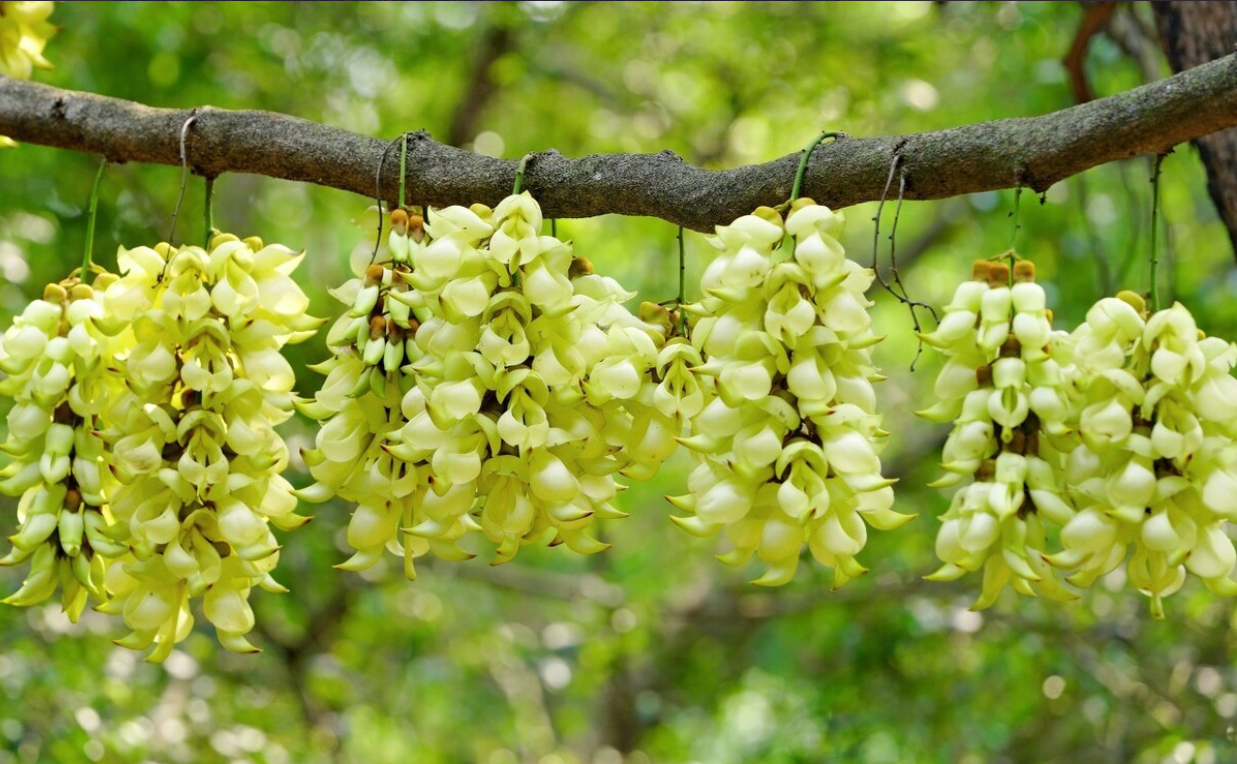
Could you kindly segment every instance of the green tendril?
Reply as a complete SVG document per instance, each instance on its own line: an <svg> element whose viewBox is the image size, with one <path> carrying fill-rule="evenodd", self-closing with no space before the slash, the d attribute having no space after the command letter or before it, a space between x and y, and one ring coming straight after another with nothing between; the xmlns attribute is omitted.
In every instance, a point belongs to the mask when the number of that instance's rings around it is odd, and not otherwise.
<svg viewBox="0 0 1237 764"><path fill-rule="evenodd" d="M79 278L84 282L92 264L92 254L96 227L99 191L102 177L108 161L105 156L101 162L93 182L92 189L89 201L85 244L80 274Z"/></svg>

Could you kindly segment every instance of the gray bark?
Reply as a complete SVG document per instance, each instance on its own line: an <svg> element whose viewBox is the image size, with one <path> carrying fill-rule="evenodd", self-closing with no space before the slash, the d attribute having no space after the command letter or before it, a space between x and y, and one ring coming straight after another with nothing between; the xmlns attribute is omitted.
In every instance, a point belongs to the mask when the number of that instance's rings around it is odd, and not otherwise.
<svg viewBox="0 0 1237 764"><path fill-rule="evenodd" d="M1167 57L1174 71L1180 72L1229 55L1237 45L1237 2L1201 1L1183 2L1151 2ZM1209 193L1229 232L1230 239L1237 253L1237 130L1229 129L1198 137L1194 141L1207 171Z"/></svg>
<svg viewBox="0 0 1237 764"><path fill-rule="evenodd" d="M1237 56L1231 55L1140 88L1038 117L1006 119L911 135L840 139L817 148L808 169L803 194L836 209L880 198L896 151L907 179L905 199L922 200L1021 186L1042 192L1056 182L1097 165L1138 154L1165 152L1174 145L1237 125ZM653 216L697 230L709 230L761 205L777 205L789 197L799 157L796 153L762 164L712 172L689 164L670 151L646 155L608 154L569 159L552 150L532 155L523 186L538 198L547 217L574 218L608 214ZM214 177L231 171L308 182L373 196L377 166L388 142L282 114L200 107L187 137L187 160L196 173ZM26 142L105 155L111 161L180 165L178 137L191 111L155 108L132 102L0 77L0 133ZM408 192L412 204L495 204L512 189L517 161L491 158L441 144L418 130L409 143ZM398 151L391 151L382 178L382 197L393 201L398 189Z"/></svg>

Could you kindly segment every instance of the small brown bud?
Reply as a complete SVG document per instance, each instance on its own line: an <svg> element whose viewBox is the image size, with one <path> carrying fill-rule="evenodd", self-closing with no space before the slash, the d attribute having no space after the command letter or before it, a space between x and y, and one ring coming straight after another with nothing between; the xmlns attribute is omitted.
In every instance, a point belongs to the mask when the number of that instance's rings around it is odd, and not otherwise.
<svg viewBox="0 0 1237 764"><path fill-rule="evenodd" d="M972 280L983 281L988 280L990 270L992 263L985 259L978 259L973 262L972 273Z"/></svg>
<svg viewBox="0 0 1237 764"><path fill-rule="evenodd" d="M391 211L390 216L390 224L392 229L400 233L404 233L407 228L409 217L407 212L400 207Z"/></svg>
<svg viewBox="0 0 1237 764"><path fill-rule="evenodd" d="M1019 357L1021 350L1021 344L1016 338L1011 336L1003 343L1000 349L1000 357L1004 358L1011 357Z"/></svg>
<svg viewBox="0 0 1237 764"><path fill-rule="evenodd" d="M407 225L408 231L408 235L414 242L419 243L423 242L425 235L425 225L424 218L418 214L413 214L409 216Z"/></svg>
<svg viewBox="0 0 1237 764"><path fill-rule="evenodd" d="M590 260L584 257L577 256L573 259L569 269L569 278L576 278L594 274L594 267Z"/></svg>
<svg viewBox="0 0 1237 764"><path fill-rule="evenodd" d="M1028 260L1022 260L1015 263L1013 271L1014 281L1018 283L1031 282L1035 282L1035 267L1034 263Z"/></svg>
<svg viewBox="0 0 1237 764"><path fill-rule="evenodd" d="M1000 262L990 264L988 275L988 281L991 287L1008 286L1010 271L1008 264Z"/></svg>
<svg viewBox="0 0 1237 764"><path fill-rule="evenodd" d="M366 279L371 282L379 283L383 280L385 273L385 269L383 265L375 263L368 266L365 273Z"/></svg>
<svg viewBox="0 0 1237 764"><path fill-rule="evenodd" d="M65 508L71 512L75 512L82 506L82 496L79 488L73 487L66 492L65 499Z"/></svg>
<svg viewBox="0 0 1237 764"><path fill-rule="evenodd" d="M374 316L370 322L370 339L376 339L381 337L386 333L387 327L387 323L385 318L381 316Z"/></svg>
<svg viewBox="0 0 1237 764"><path fill-rule="evenodd" d="M978 388L989 387L992 385L992 366L984 364L976 369L976 377Z"/></svg>

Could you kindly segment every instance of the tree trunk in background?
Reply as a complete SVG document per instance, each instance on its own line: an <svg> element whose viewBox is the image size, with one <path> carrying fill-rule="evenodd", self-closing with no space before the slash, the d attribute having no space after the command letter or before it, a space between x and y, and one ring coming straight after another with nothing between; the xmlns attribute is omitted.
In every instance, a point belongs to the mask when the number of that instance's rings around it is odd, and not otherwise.
<svg viewBox="0 0 1237 764"><path fill-rule="evenodd" d="M1237 43L1237 2L1173 0L1169 2L1151 2L1165 52L1175 73L1194 67L1233 52ZM1229 232L1231 241L1237 253L1237 127L1208 135L1194 140L1207 171L1209 192Z"/></svg>

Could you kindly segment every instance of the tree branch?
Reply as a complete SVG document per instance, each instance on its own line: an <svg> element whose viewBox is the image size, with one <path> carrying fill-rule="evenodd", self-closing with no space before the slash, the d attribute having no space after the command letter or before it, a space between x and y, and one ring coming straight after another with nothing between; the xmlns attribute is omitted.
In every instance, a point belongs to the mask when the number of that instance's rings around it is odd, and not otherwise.
<svg viewBox="0 0 1237 764"><path fill-rule="evenodd" d="M1024 185L1041 192L1060 180L1100 164L1138 154L1162 152L1175 145L1237 124L1237 56L1231 55L1147 86L1038 117L1007 119L912 135L844 139L817 148L807 174L804 194L836 209L880 198L893 153L900 150L907 179L906 200L936 199ZM538 198L548 218L577 218L611 213L657 217L697 230L708 230L763 205L775 205L788 198L799 158L795 153L767 163L711 172L688 164L672 152L645 155L609 154L569 159L552 150L533 155L524 186ZM233 171L318 184L372 196L374 173L388 142L277 113L201 108L188 135L187 152L194 171L210 177ZM154 108L127 101L0 77L0 133L25 142L102 154L112 161L179 165L178 137L190 111ZM421 131L409 148L408 188L411 202L437 205L483 203L493 205L510 192L518 162L491 158L440 144ZM393 201L398 192L398 162L387 162L382 181L382 196Z"/></svg>
<svg viewBox="0 0 1237 764"><path fill-rule="evenodd" d="M1071 84L1077 103L1085 103L1091 101L1094 97L1086 72L1086 58L1091 40L1108 21L1117 7L1117 0L1103 0L1099 2L1083 3L1084 15L1070 48L1063 62L1070 76Z"/></svg>

